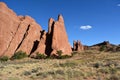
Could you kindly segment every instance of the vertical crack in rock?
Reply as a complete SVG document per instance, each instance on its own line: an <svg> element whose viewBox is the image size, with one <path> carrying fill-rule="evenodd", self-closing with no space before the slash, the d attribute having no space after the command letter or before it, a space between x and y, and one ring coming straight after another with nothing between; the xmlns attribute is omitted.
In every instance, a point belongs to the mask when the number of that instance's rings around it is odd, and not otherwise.
<svg viewBox="0 0 120 80"><path fill-rule="evenodd" d="M33 42L35 43L34 44L30 53L29 56L36 51L37 47L38 49L39 41L37 40Z"/></svg>
<svg viewBox="0 0 120 80"><path fill-rule="evenodd" d="M14 53L18 50L24 40L28 34L29 28L30 28L30 24L29 24L23 37L21 41L16 49Z"/></svg>
<svg viewBox="0 0 120 80"><path fill-rule="evenodd" d="M51 26L51 32L49 33L47 33L46 44L45 42L46 46L45 51L46 55L50 56L52 51L53 51L52 46L51 48L52 43L53 31L55 22L53 22Z"/></svg>
<svg viewBox="0 0 120 80"><path fill-rule="evenodd" d="M40 41L42 37L43 37L45 30L39 32L42 34L40 36Z"/></svg>
<svg viewBox="0 0 120 80"><path fill-rule="evenodd" d="M2 56L4 55L9 48L13 39L14 39L14 37L16 34L19 28L21 23L20 23L17 28L14 34L13 35L11 40L7 48L3 53Z"/></svg>
<svg viewBox="0 0 120 80"><path fill-rule="evenodd" d="M29 56L28 54L29 58L32 54L33 53L37 50L38 47L40 42L43 37L45 30L40 31L41 35L40 36L40 41L36 40L35 39L34 44L31 50Z"/></svg>

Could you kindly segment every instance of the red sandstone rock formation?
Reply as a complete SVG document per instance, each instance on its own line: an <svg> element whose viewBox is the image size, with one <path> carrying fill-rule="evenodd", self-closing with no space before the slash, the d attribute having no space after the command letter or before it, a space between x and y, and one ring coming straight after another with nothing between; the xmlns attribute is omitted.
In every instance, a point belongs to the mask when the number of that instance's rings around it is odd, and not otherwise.
<svg viewBox="0 0 120 80"><path fill-rule="evenodd" d="M73 51L83 51L84 50L84 46L82 45L80 41L74 41L73 44Z"/></svg>
<svg viewBox="0 0 120 80"><path fill-rule="evenodd" d="M54 30L50 32L53 32L52 36L53 34L52 39L52 45L51 45L53 52L52 50L52 54L57 54L55 53L59 50L63 50L61 51L65 54L62 54L64 55L68 54L66 55L72 55L70 53L72 52L71 47L68 41L68 39L65 28L64 21L62 15L59 15L58 17L58 21L53 22L53 26L52 24L51 29Z"/></svg>
<svg viewBox="0 0 120 80"><path fill-rule="evenodd" d="M11 57L16 51L20 50L24 51L29 54L30 54L31 51L33 47L35 41L38 40L39 42L39 38L41 34L40 33L41 29L42 30L41 28L31 17L27 16L24 17L20 16L19 17L10 9L2 2L0 2L0 49L1 53L0 51L0 56L7 56Z"/></svg>
<svg viewBox="0 0 120 80"><path fill-rule="evenodd" d="M46 37L47 33L43 30L44 31L41 31L40 41L38 46L35 52L36 53L32 55L34 55L38 52L42 54L45 54L46 46Z"/></svg>
<svg viewBox="0 0 120 80"><path fill-rule="evenodd" d="M11 57L14 53L21 50L22 51L26 52L28 56L34 55L38 52L40 53L47 54L48 56L52 54L56 54L58 50L62 50L64 56L65 55L71 55L72 50L71 49L70 45L68 41L68 39L65 28L64 23L63 17L60 14L58 17L58 21L53 21L55 20L51 18L49 19L48 28L48 32L46 32L43 30L42 30L41 26L36 23L35 20L28 16L17 16L12 10L7 7L5 3L1 2L0 3L0 56L7 56Z"/></svg>
<svg viewBox="0 0 120 80"><path fill-rule="evenodd" d="M8 50L14 37L14 36L16 33L18 29L19 23L20 23L19 19L13 11L6 6L7 5L2 2L0 2L0 56L4 55ZM14 26L16 27L13 27Z"/></svg>

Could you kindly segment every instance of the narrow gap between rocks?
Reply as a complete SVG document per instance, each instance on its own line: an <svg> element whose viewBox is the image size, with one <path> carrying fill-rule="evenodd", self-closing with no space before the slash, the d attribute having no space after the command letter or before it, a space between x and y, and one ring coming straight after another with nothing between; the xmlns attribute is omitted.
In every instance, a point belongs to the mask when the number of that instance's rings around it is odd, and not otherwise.
<svg viewBox="0 0 120 80"><path fill-rule="evenodd" d="M51 48L52 44L52 40L54 27L55 22L53 22L51 28L51 33L49 34L47 33L46 41L45 45L46 43L45 54L48 56L50 56L52 51L53 51L52 46Z"/></svg>
<svg viewBox="0 0 120 80"><path fill-rule="evenodd" d="M29 56L34 52L35 52L38 47L39 43L39 41L37 40L33 42L35 43L34 44L31 51Z"/></svg>

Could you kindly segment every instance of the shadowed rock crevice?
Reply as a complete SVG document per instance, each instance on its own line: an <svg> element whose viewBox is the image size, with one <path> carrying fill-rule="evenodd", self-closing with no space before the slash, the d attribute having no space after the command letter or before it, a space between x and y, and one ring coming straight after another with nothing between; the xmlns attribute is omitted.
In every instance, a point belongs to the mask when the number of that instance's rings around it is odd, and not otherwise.
<svg viewBox="0 0 120 80"><path fill-rule="evenodd" d="M36 51L37 47L38 49L39 41L37 40L33 42L35 43L34 44L29 56Z"/></svg>
<svg viewBox="0 0 120 80"><path fill-rule="evenodd" d="M24 40L28 34L29 28L30 28L30 24L29 24L23 37L20 43L16 49L15 52L18 50Z"/></svg>
<svg viewBox="0 0 120 80"><path fill-rule="evenodd" d="M45 30L39 32L42 34L40 36L40 41L42 37L43 37Z"/></svg>
<svg viewBox="0 0 120 80"><path fill-rule="evenodd" d="M46 47L45 51L46 55L50 56L52 51L53 51L52 46L51 48L52 43L52 39L54 30L54 26L55 22L53 20L53 22L50 29L51 29L50 32L51 33L47 33L46 37L46 41L45 45L46 43Z"/></svg>

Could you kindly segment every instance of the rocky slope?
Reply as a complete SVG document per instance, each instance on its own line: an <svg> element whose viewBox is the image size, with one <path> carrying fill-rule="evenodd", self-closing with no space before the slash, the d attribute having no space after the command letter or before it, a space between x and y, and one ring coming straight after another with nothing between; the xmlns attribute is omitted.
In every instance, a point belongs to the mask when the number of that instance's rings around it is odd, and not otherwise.
<svg viewBox="0 0 120 80"><path fill-rule="evenodd" d="M86 50L95 50L104 51L109 52L107 51L115 52L119 52L120 50L120 45L116 45L112 44L108 41L105 41L91 46L85 46L87 47Z"/></svg>

